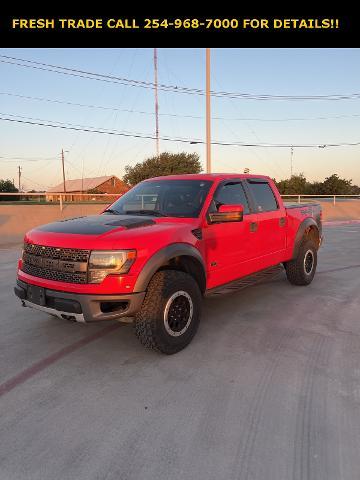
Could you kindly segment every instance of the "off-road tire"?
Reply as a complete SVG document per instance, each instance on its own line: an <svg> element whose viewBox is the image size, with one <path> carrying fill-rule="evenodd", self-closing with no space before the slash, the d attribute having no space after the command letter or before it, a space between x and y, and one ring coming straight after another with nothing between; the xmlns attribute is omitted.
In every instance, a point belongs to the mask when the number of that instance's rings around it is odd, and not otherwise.
<svg viewBox="0 0 360 480"><path fill-rule="evenodd" d="M312 240L304 239L301 244L296 258L284 264L288 281L292 284L297 285L307 285L311 283L314 277L316 269L317 263L317 250L316 246ZM309 262L312 258L312 263L311 267Z"/></svg>
<svg viewBox="0 0 360 480"><path fill-rule="evenodd" d="M202 296L197 282L188 274L181 271L171 270L163 270L156 273L152 278L148 286L144 300L140 311L136 314L134 322L135 334L143 345L147 347L169 355L179 352L189 344L197 331L200 319L201 312ZM184 333L174 332L170 329L172 335L165 329L169 327L167 312L174 300L170 300L177 294L185 304L190 312L192 307L192 314L184 315L187 319L187 323L184 327ZM177 292L185 292L186 295Z"/></svg>

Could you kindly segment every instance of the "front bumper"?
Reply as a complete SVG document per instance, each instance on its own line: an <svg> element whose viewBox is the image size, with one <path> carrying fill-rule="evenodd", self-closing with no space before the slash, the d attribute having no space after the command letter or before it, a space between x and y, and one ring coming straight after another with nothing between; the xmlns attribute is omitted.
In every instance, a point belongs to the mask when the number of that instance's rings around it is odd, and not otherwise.
<svg viewBox="0 0 360 480"><path fill-rule="evenodd" d="M23 306L27 306L66 319L71 319L80 322L90 322L106 320L112 320L124 317L130 317L136 314L140 309L146 292L128 294L110 295L78 294L58 291L39 287L17 280L17 284L14 288L15 295L22 301Z"/></svg>

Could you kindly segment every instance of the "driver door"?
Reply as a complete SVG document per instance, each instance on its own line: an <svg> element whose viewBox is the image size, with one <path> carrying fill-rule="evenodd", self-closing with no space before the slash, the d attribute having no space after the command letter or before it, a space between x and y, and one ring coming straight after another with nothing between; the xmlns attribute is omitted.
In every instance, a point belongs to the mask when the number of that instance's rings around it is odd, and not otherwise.
<svg viewBox="0 0 360 480"><path fill-rule="evenodd" d="M224 284L253 272L256 270L257 246L257 214L251 211L249 202L241 181L237 179L221 183L215 192L208 213L215 213L221 205L242 205L244 210L243 221L215 223L210 223L209 216L207 225L203 232L204 233L205 249L207 257L208 283L206 288L213 288L219 285Z"/></svg>

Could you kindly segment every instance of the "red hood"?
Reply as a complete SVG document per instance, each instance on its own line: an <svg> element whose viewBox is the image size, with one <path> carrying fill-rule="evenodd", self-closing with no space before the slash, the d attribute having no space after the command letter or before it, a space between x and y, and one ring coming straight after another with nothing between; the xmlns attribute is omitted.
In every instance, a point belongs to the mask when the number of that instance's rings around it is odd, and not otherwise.
<svg viewBox="0 0 360 480"><path fill-rule="evenodd" d="M99 249L148 249L149 244L155 245L159 248L164 245L175 242L195 243L196 239L191 231L199 226L199 219L166 217L162 218L143 216L119 215L98 215L69 219L36 227L26 234L25 241L29 243L66 248Z"/></svg>

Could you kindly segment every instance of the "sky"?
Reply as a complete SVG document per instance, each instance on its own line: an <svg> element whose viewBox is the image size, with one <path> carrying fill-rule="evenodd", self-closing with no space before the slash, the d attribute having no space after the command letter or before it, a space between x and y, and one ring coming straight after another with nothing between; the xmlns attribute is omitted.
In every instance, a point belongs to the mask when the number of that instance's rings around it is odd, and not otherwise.
<svg viewBox="0 0 360 480"><path fill-rule="evenodd" d="M46 121L153 136L155 129L153 89L87 79L0 62L0 117L37 122ZM43 190L62 182L61 149L65 150L65 170L67 179L114 174L123 177L125 165L133 165L155 154L155 140L52 128L0 120L0 179L17 179L18 165L22 167L22 188ZM360 49L211 49L211 90L256 94L317 96L360 93ZM212 141L297 145L360 142L360 98L333 100L264 100L220 98L212 97ZM0 54L90 72L148 82L154 82L153 49L1 49ZM251 173L266 174L279 180L290 176L291 148L238 147L213 145L212 150L212 172L240 172L249 167ZM205 140L205 99L203 95L192 95L175 92L159 91L160 136L177 138ZM293 173L303 173L310 180L321 180L334 173L360 184L360 145L331 148L293 148ZM162 49L158 50L159 83L201 89L205 89L205 49ZM160 151L181 152L197 152L205 169L206 158L205 145L160 140Z"/></svg>

